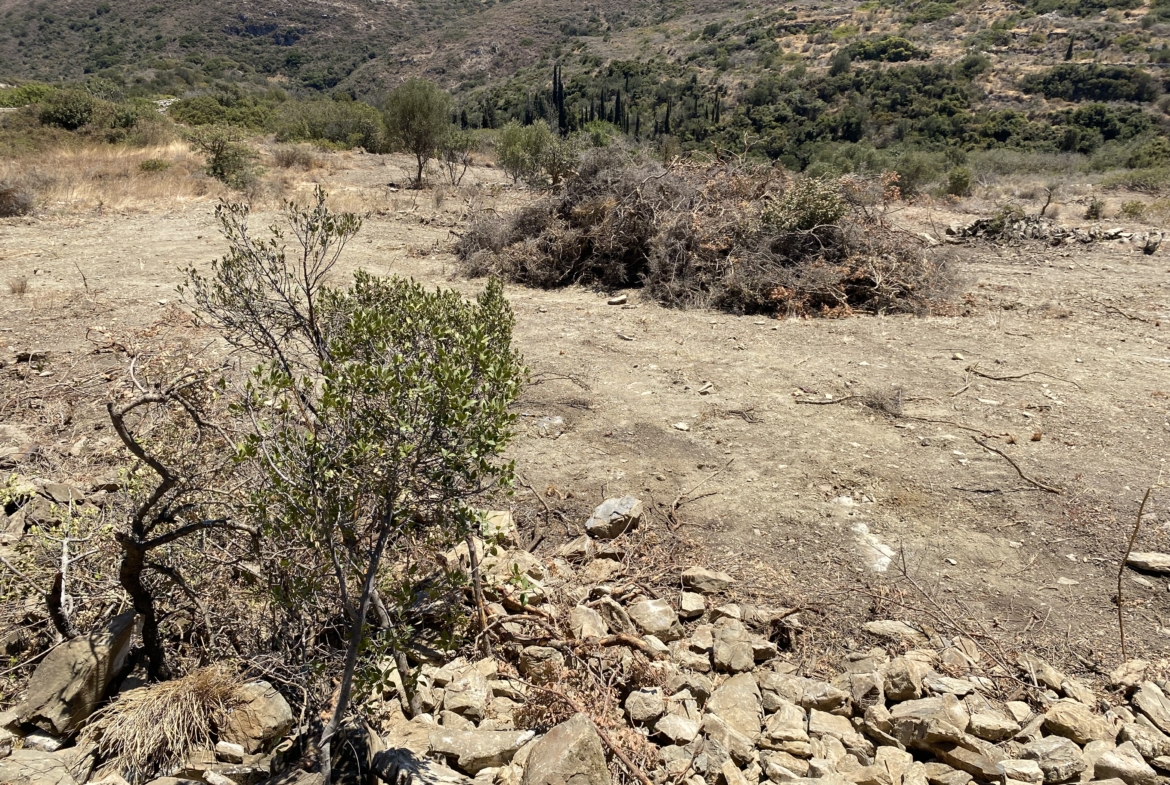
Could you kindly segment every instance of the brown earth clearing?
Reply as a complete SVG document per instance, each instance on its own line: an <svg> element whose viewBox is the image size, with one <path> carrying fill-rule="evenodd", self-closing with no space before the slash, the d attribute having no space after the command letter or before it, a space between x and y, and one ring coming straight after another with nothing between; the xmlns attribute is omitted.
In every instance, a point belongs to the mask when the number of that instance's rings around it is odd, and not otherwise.
<svg viewBox="0 0 1170 785"><path fill-rule="evenodd" d="M1042 650L1056 663L1085 674L1119 663L1116 606L1118 569L1145 489L1165 481L1170 444L1170 261L1124 240L1047 247L1044 243L940 245L962 271L967 290L948 316L776 320L708 311L667 310L628 290L625 304L606 304L613 291L507 289L517 318L516 339L533 376L520 402L521 433L512 450L522 482L510 502L523 528L548 552L579 532L588 512L605 498L633 493L649 504L678 560L725 570L737 579L734 595L803 609L806 634L795 652L809 670L826 654L863 645L865 621L898 616L954 632L993 636L1005 649ZM127 371L132 355L185 328L190 318L176 291L183 267L204 267L225 249L214 222L212 195L162 191L156 203L105 205L83 195L39 216L0 222L0 448L38 443L41 453L26 474L79 483L125 460L104 416L104 386ZM462 277L450 248L473 210L507 210L530 196L507 187L500 171L476 167L461 188L412 193L385 185L403 179L395 158L341 153L280 190L299 198L319 179L336 207L370 214L337 269L339 278L360 267L475 293L484 283ZM1160 659L1170 633L1170 582L1127 570L1122 581L1129 655ZM1170 551L1170 495L1156 487L1134 550ZM893 217L909 231L938 233L970 206L916 204ZM275 197L260 193L252 221L259 226L277 218ZM223 350L208 332L208 352Z"/></svg>

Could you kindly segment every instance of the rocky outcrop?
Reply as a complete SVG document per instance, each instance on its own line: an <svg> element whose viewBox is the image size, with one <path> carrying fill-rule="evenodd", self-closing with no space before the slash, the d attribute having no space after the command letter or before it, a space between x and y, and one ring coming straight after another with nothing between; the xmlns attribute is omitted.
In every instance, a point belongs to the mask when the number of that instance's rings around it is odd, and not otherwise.
<svg viewBox="0 0 1170 785"><path fill-rule="evenodd" d="M36 668L29 682L26 699L15 709L20 721L34 725L52 734L66 736L77 730L98 705L113 678L124 666L134 632L135 614L131 612L115 617L101 629L69 641L51 651Z"/></svg>

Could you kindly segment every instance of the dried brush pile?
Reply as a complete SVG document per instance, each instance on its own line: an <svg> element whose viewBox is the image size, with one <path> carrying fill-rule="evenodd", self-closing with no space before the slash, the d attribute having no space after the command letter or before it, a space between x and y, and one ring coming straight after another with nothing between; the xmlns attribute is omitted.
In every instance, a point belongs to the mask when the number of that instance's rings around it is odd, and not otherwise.
<svg viewBox="0 0 1170 785"><path fill-rule="evenodd" d="M583 160L576 175L551 194L509 216L479 215L459 242L456 251L471 275L491 274L543 289L575 284L612 288L642 285L655 300L676 307L714 307L738 313L842 314L854 311L927 313L948 299L957 285L953 271L944 260L931 257L918 237L889 227L881 217L898 195L894 178L794 179L777 169L749 165L681 163L668 168L609 150L595 150Z"/></svg>
<svg viewBox="0 0 1170 785"><path fill-rule="evenodd" d="M214 736L228 711L240 701L240 680L225 668L210 666L193 672L182 678L127 692L93 717L83 732L82 745L96 743L98 757L106 759L106 770L119 772L132 783L143 782L168 774L185 761L195 749L210 750L215 746Z"/></svg>

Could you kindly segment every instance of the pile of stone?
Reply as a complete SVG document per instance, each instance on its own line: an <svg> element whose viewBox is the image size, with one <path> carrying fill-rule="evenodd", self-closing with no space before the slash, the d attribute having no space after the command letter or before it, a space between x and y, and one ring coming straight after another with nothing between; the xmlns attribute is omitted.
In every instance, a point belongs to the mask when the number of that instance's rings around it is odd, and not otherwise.
<svg viewBox="0 0 1170 785"><path fill-rule="evenodd" d="M954 223L947 227L945 239L949 243L957 243L966 239L1013 240L1038 240L1045 241L1054 246L1074 242L1084 244L1108 241L1115 241L1138 244L1146 254L1155 253L1162 239L1162 232L1134 233L1118 228L1103 228L1098 226L1080 227L1066 227L1044 217L1017 214L978 219L968 224Z"/></svg>
<svg viewBox="0 0 1170 785"><path fill-rule="evenodd" d="M361 706L366 762L384 781L459 785L608 785L615 769L646 785L756 785L767 782L807 785L1051 785L1086 782L1157 785L1170 770L1170 703L1166 684L1146 661L1129 661L1114 672L1107 691L1098 691L1029 654L1010 664L993 660L970 638L938 635L898 620L873 620L864 627L878 647L844 656L833 678L803 676L772 640L783 625L799 625L796 610L731 603L736 581L729 575L696 565L646 584L626 576L628 535L642 520L642 504L635 498L606 500L586 522L586 533L544 561L520 547L510 514L488 514L482 536L444 556L449 568L478 566L493 647L492 655L423 664L406 683L387 660L387 686ZM0 782L64 785L87 782L93 769L92 752L60 746L94 708L110 666L85 657L118 658L122 639L108 630L101 646L80 646L68 657L51 653L34 675L28 699L15 715L0 716ZM253 785L275 772L273 750L294 725L287 703L269 685L255 684L242 731L154 784ZM612 653L600 667L614 667L615 711L587 704L554 727L526 728L534 700L571 682L572 670L599 662L600 652ZM619 759L616 726L629 738L642 737L640 764ZM292 770L266 780L270 783L312 782L315 775ZM89 662L78 685L67 674L76 662ZM1000 700L1002 686L1014 685L1018 700ZM65 703L53 705L54 688Z"/></svg>

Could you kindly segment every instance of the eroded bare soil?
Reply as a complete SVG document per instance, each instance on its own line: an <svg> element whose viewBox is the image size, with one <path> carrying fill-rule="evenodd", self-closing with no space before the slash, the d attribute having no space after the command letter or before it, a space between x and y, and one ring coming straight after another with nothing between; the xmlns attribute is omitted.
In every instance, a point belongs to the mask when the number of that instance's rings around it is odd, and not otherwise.
<svg viewBox="0 0 1170 785"><path fill-rule="evenodd" d="M1026 644L1076 668L1117 662L1117 572L1143 491L1164 477L1170 429L1170 262L1128 243L1113 242L1071 247L973 245L948 248L969 282L956 316L780 320L662 309L631 291L626 305L607 306L605 293L577 289L542 291L510 287L518 341L534 379L521 400L522 433L513 450L523 482L511 503L548 550L579 530L589 509L607 496L634 493L673 517L685 559L726 569L738 578L741 595L814 609L805 616L813 651L858 641L863 621L896 615L993 634L1007 648ZM156 336L183 319L175 289L183 266L203 267L223 250L210 202L197 201L144 214L46 216L0 222L0 266L6 279L29 278L27 295L0 294L0 444L39 441L43 455L30 471L58 479L79 479L117 451L98 406L106 379L126 369L126 354L102 350L139 327L154 324ZM391 195L381 186L395 175L375 156L353 156L325 182L342 205L374 210L346 255L339 279L357 266L474 292L483 282L462 278L448 249L470 206L454 194L438 208L430 196ZM1159 658L1170 634L1170 590L1166 578L1127 571L1123 581L1130 651ZM1156 488L1136 549L1170 550L1170 494ZM472 206L505 208L520 197L498 189L475 196ZM43 369L12 363L16 353L36 349L51 353ZM928 215L910 209L901 218L917 230ZM497 172L477 170L479 181L502 183Z"/></svg>

